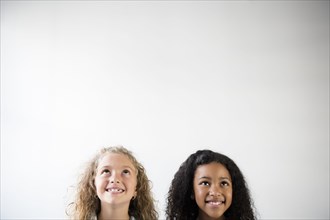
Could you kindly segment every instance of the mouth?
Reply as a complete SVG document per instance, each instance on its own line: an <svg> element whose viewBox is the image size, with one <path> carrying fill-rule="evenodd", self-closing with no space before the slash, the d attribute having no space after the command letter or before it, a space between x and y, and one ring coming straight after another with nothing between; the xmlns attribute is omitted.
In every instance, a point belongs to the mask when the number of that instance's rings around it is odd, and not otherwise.
<svg viewBox="0 0 330 220"><path fill-rule="evenodd" d="M223 200L208 200L204 202L207 202L205 203L210 205L213 206L219 206L225 203L225 201Z"/></svg>
<svg viewBox="0 0 330 220"><path fill-rule="evenodd" d="M122 193L126 190L120 188L114 187L109 187L111 188L106 188L106 191L112 193Z"/></svg>

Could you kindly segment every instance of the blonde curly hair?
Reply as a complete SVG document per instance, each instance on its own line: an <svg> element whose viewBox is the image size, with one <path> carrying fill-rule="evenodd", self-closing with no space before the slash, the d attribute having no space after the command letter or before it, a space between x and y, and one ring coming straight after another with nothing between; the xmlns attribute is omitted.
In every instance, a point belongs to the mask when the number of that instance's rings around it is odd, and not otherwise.
<svg viewBox="0 0 330 220"><path fill-rule="evenodd" d="M116 153L126 155L130 160L136 169L137 171L137 184L136 188L137 194L136 198L130 202L129 209L129 215L134 217L139 220L154 220L158 219L158 214L155 208L154 201L151 190L151 183L148 178L145 170L141 163L138 162L131 152L122 146L113 146L115 147L102 148L89 162L84 173L80 176L76 190L75 201L69 204L67 210L67 215L73 219L85 220L95 218L100 212L101 208L101 204L96 192L96 188L94 182L99 161L105 153Z"/></svg>

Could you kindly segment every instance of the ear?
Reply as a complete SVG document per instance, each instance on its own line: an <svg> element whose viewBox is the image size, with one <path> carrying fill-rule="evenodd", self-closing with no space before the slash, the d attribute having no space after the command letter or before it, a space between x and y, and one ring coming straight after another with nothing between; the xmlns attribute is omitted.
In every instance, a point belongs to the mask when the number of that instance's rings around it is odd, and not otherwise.
<svg viewBox="0 0 330 220"><path fill-rule="evenodd" d="M134 200L137 196L137 192L136 190L131 200Z"/></svg>

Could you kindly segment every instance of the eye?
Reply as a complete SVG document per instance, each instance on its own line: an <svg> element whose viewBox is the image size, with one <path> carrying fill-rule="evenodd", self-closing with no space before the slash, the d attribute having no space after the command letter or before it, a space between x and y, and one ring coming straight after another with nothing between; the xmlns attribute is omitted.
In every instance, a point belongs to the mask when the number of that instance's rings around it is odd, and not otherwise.
<svg viewBox="0 0 330 220"><path fill-rule="evenodd" d="M131 171L127 169L126 169L122 171L124 173L122 174L129 175L131 174Z"/></svg>
<svg viewBox="0 0 330 220"><path fill-rule="evenodd" d="M221 181L220 184L222 186L229 186L231 184L227 181Z"/></svg>
<svg viewBox="0 0 330 220"><path fill-rule="evenodd" d="M110 174L110 170L106 169L105 169L101 171L101 175L106 175Z"/></svg>
<svg viewBox="0 0 330 220"><path fill-rule="evenodd" d="M211 184L207 181L203 181L198 184L204 186L209 186Z"/></svg>

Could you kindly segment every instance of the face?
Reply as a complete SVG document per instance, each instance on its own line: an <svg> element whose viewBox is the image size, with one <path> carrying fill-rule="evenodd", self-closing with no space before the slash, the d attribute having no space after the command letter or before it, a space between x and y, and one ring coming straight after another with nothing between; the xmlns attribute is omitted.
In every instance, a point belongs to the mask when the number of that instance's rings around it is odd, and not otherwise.
<svg viewBox="0 0 330 220"><path fill-rule="evenodd" d="M213 162L211 163L198 166L195 172L194 180L193 184L194 192L194 196L197 204L199 208L198 220L207 220L224 219L223 213L230 207L232 200L232 184L231 177L228 170L220 163Z"/></svg>
<svg viewBox="0 0 330 220"><path fill-rule="evenodd" d="M128 207L131 200L133 196L136 196L137 172L134 166L127 156L122 154L114 153L106 153L100 160L97 169L95 180L95 184L98 197L101 201L101 205L105 204L109 204L113 206L124 205Z"/></svg>

